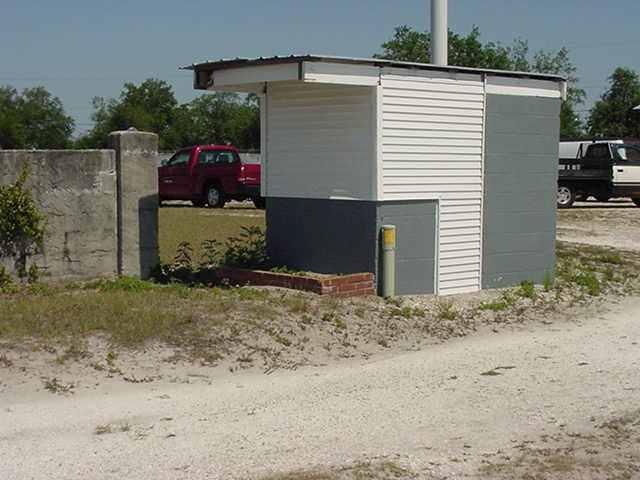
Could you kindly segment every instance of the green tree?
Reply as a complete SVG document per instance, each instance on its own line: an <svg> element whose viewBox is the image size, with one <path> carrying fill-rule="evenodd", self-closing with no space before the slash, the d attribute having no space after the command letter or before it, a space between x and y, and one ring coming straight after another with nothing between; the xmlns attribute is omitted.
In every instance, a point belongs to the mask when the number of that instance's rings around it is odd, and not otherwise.
<svg viewBox="0 0 640 480"><path fill-rule="evenodd" d="M640 112L632 109L640 104L640 81L636 72L628 68L618 67L609 78L610 86L591 110L588 122L588 128L590 135L601 137L640 137Z"/></svg>
<svg viewBox="0 0 640 480"><path fill-rule="evenodd" d="M7 86L5 87L0 87L0 148L9 149L15 149L24 148L25 142L25 134L18 105L19 103L19 97L17 91L11 87Z"/></svg>
<svg viewBox="0 0 640 480"><path fill-rule="evenodd" d="M95 110L91 117L95 124L93 128L77 142L77 146L84 148L100 148L106 146L108 135L111 131L124 130L132 127L142 131L156 132L160 138L160 150L173 150L179 146L180 141L172 130L178 104L171 87L164 81L151 78L144 81L138 86L133 83L125 83L119 99L106 99L102 97L93 97L92 104Z"/></svg>
<svg viewBox="0 0 640 480"><path fill-rule="evenodd" d="M481 43L480 38L480 31L478 27L474 27L466 36L449 31L448 36L449 43L448 54L450 64L458 66L489 69L536 72L561 75L567 78L569 86L567 100L562 103L560 136L579 136L583 127L575 112L575 107L583 102L585 97L585 91L575 87L577 80L576 69L571 62L566 47L556 51L539 51L531 55L527 40L515 39L509 47L496 42ZM393 38L381 45L382 52L374 55L376 58L425 63L429 63L431 59L430 52L431 37L429 33L418 33L406 25L395 28Z"/></svg>
<svg viewBox="0 0 640 480"><path fill-rule="evenodd" d="M42 87L26 89L20 95L13 87L0 87L0 148L11 149L36 148L43 149L52 149L69 148L71 144L71 137L74 127L74 120L65 114L62 102Z"/></svg>
<svg viewBox="0 0 640 480"><path fill-rule="evenodd" d="M181 105L179 116L181 120L176 128L182 132L183 144L228 144L236 146L242 150L259 150L260 144L260 121L259 108L254 97L248 97L243 100L238 94L229 92L214 92L201 95L185 105Z"/></svg>
<svg viewBox="0 0 640 480"><path fill-rule="evenodd" d="M491 42L484 44L479 41L480 31L476 25L465 37L449 30L448 35L448 60L451 65L479 68L510 70L520 70L526 68L528 64L526 58L528 51L527 42L517 39L510 48L497 43ZM431 34L418 32L405 25L396 28L392 39L382 44L382 53L374 54L375 58L403 61L426 63L430 63Z"/></svg>
<svg viewBox="0 0 640 480"><path fill-rule="evenodd" d="M132 83L126 83L118 99L106 99L102 97L94 97L92 101L94 112L91 117L95 123L94 127L76 143L79 148L105 148L109 132L123 130L133 127L140 130L153 132L159 134L159 148L163 151L172 151L185 146L197 144L232 144L244 150L258 150L260 141L259 109L253 97L242 98L235 93L219 92L201 95L189 103L179 105L170 86L165 81L154 79L147 79L139 86Z"/></svg>
<svg viewBox="0 0 640 480"><path fill-rule="evenodd" d="M72 118L65 115L62 103L58 98L53 96L42 87L23 90L21 106L27 148L69 148L71 144L71 137L74 127L74 122Z"/></svg>

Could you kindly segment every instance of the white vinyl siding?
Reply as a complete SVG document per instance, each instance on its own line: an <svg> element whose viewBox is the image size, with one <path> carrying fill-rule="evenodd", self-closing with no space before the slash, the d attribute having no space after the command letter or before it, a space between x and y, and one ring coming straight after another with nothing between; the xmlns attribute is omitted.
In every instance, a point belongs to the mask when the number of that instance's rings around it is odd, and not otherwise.
<svg viewBox="0 0 640 480"><path fill-rule="evenodd" d="M375 103L376 89L372 87L299 83L269 84L267 94L266 121L268 132L266 146L266 194L270 197L375 200L377 188L377 180L375 150Z"/></svg>
<svg viewBox="0 0 640 480"><path fill-rule="evenodd" d="M481 75L434 75L430 72L400 73L390 71L382 76L382 201L402 200L439 199L437 290L440 295L480 290L481 282L481 248L484 111L485 105L484 84Z"/></svg>

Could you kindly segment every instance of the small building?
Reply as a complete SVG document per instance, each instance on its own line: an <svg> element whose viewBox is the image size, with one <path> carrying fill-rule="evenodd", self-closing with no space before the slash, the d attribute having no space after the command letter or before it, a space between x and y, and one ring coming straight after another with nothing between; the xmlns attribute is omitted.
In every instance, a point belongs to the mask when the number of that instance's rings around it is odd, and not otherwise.
<svg viewBox="0 0 640 480"><path fill-rule="evenodd" d="M429 293L452 294L517 284L525 280L540 282L553 271L555 263L555 218L560 106L567 84L560 76L389 61L304 55L300 56L227 60L192 65L195 89L253 92L261 98L262 160L262 191L267 200L267 238L269 253L275 262L296 269L335 273L372 272L379 274L380 226L391 223L397 227L396 293L403 294Z"/></svg>

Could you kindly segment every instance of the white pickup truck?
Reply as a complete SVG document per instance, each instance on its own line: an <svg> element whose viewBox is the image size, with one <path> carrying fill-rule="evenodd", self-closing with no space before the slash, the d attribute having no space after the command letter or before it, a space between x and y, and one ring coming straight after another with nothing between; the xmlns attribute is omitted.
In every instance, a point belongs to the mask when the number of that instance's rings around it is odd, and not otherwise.
<svg viewBox="0 0 640 480"><path fill-rule="evenodd" d="M638 145L613 142L600 142L582 145L579 149L576 158L560 158L559 163L557 203L559 208L570 208L575 200L592 196L601 201L606 201L614 197L627 197L632 199L636 205L640 206L640 149Z"/></svg>

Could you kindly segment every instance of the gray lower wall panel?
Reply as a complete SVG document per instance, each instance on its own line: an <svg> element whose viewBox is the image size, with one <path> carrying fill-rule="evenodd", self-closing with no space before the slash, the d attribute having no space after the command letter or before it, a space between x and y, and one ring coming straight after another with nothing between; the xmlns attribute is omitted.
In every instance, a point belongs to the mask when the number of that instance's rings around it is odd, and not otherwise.
<svg viewBox="0 0 640 480"><path fill-rule="evenodd" d="M376 204L371 202L336 200L306 199L269 197L267 201L267 247L271 262L275 265L284 265L293 269L315 271L321 273L337 273L376 272L377 239L376 224Z"/></svg>
<svg viewBox="0 0 640 480"><path fill-rule="evenodd" d="M483 221L483 288L493 288L513 285L525 280L542 283L546 275L552 274L555 267L555 247L556 193L560 100L556 99L502 95L488 95L486 104L484 206Z"/></svg>
<svg viewBox="0 0 640 480"><path fill-rule="evenodd" d="M396 202L386 202L378 204L378 232L382 225L389 224L396 226L396 293L401 295L430 293L434 293L437 207L437 201L398 201Z"/></svg>
<svg viewBox="0 0 640 480"><path fill-rule="evenodd" d="M380 252L380 229L383 224L394 224L397 231L396 274L396 294L409 294L434 293L434 285L437 202L430 201L375 202L268 197L267 202L267 247L272 264L299 270L308 270L325 273L342 273L371 272L375 274L379 293L381 289Z"/></svg>

